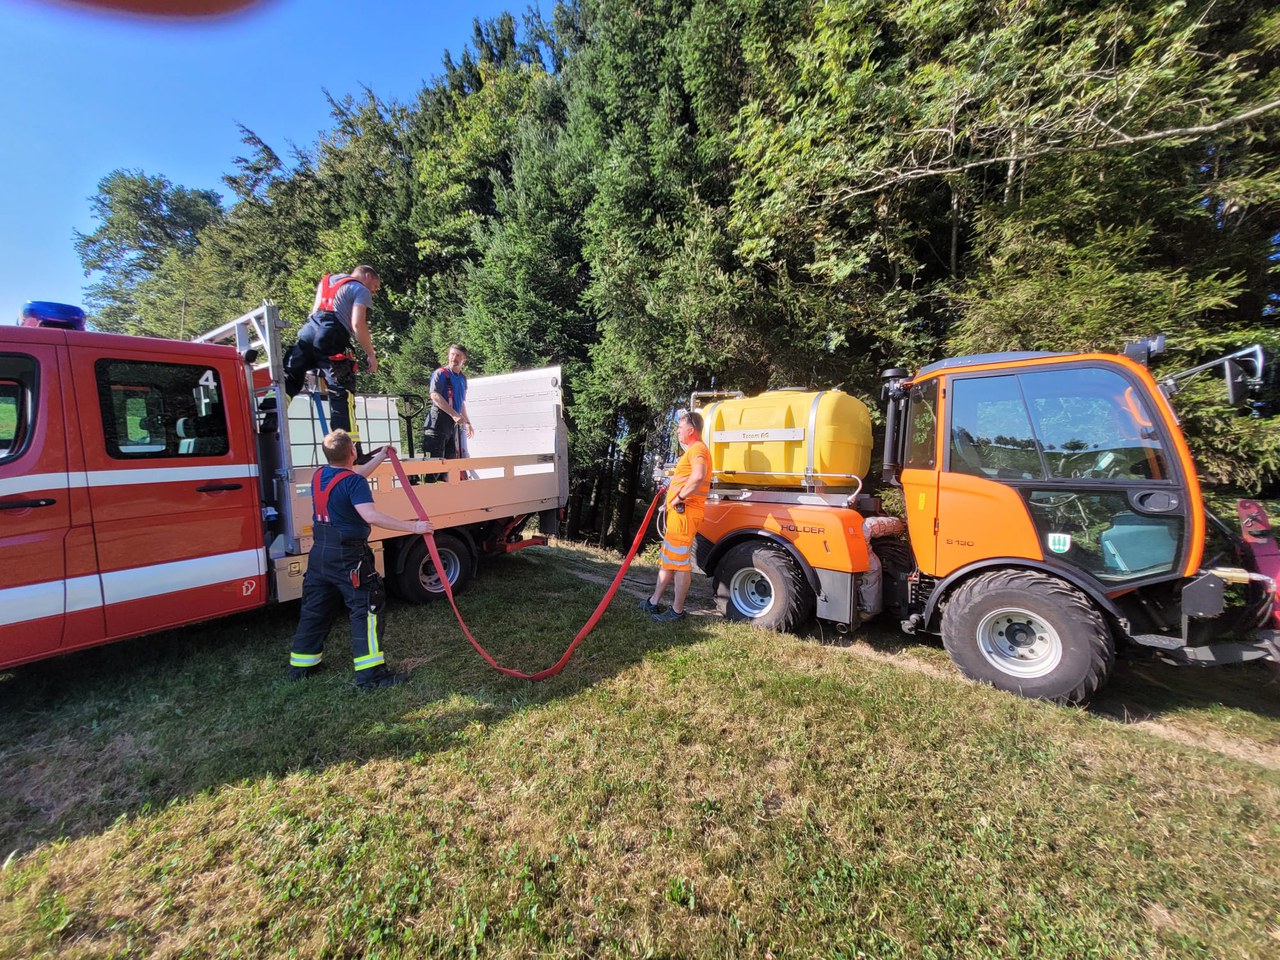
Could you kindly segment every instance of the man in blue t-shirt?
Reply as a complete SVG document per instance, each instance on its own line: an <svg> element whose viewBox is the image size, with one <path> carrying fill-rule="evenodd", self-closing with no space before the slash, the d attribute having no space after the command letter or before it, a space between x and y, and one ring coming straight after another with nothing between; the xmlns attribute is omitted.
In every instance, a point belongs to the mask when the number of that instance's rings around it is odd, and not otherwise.
<svg viewBox="0 0 1280 960"><path fill-rule="evenodd" d="M423 438L424 455L430 458L453 459L466 453L465 439L458 435L465 428L465 438L474 437L474 430L470 422L466 407L467 378L463 372L468 356L466 348L456 343L449 346L446 364L433 373L430 385L431 404L427 411ZM443 475L427 475L427 482L443 479Z"/></svg>
<svg viewBox="0 0 1280 960"><path fill-rule="evenodd" d="M289 679L300 680L322 668L324 641L338 612L345 606L351 622L356 684L364 690L403 683L409 676L388 670L381 647L385 590L367 541L372 525L418 535L434 532L429 520L404 521L376 510L367 477L387 456L388 448L381 449L367 463L357 466L355 444L344 430L334 430L324 438L323 449L328 465L317 470L312 480L313 516L313 543L304 580L300 621L291 648Z"/></svg>

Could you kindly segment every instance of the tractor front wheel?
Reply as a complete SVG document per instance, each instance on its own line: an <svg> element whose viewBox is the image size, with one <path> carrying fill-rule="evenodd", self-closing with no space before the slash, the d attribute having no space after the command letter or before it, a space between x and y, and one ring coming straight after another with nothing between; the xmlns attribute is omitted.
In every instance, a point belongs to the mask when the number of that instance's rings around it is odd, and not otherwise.
<svg viewBox="0 0 1280 960"><path fill-rule="evenodd" d="M942 640L954 663L966 676L1009 692L1062 704L1086 704L1108 679L1115 659L1114 641L1107 623L1088 597L1066 582L1038 571L1017 569L992 572L965 581L946 602L942 617Z"/></svg>

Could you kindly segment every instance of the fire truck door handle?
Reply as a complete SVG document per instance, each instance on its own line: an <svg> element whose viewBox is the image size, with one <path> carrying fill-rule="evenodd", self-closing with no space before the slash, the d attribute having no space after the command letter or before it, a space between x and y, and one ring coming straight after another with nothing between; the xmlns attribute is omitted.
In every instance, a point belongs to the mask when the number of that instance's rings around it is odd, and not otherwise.
<svg viewBox="0 0 1280 960"><path fill-rule="evenodd" d="M201 486L196 488L197 492L205 493L220 492L238 490L242 488L242 484L238 483L214 483Z"/></svg>
<svg viewBox="0 0 1280 960"><path fill-rule="evenodd" d="M50 498L10 501L6 501L0 502L0 510L11 510L35 508L51 506L55 504L57 500Z"/></svg>

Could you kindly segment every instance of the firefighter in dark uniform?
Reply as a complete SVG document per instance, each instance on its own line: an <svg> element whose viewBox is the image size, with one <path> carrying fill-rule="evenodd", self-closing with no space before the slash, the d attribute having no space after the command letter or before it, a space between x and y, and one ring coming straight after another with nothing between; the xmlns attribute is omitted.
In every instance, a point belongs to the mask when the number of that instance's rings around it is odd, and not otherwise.
<svg viewBox="0 0 1280 960"><path fill-rule="evenodd" d="M381 289L381 280L372 266L360 265L347 274L325 275L318 284L311 314L299 333L297 342L286 354L283 363L286 380L286 394L291 398L301 392L308 371L317 370L324 377L330 403L330 428L346 430L358 445L360 438L354 414L356 361L350 350L354 338L365 352L368 373L375 373L378 366L368 324L368 312L372 304L372 297Z"/></svg>
<svg viewBox="0 0 1280 960"><path fill-rule="evenodd" d="M396 531L421 535L434 532L429 520L403 521L376 510L366 476L384 460L388 452L384 447L366 463L357 467L355 446L347 432L335 429L324 438L323 449L328 465L317 470L312 480L314 540L304 580L300 621L291 648L289 679L300 680L322 668L324 641L336 616L345 607L350 617L356 684L365 689L402 684L409 676L388 670L381 645L385 589L367 541L372 525Z"/></svg>

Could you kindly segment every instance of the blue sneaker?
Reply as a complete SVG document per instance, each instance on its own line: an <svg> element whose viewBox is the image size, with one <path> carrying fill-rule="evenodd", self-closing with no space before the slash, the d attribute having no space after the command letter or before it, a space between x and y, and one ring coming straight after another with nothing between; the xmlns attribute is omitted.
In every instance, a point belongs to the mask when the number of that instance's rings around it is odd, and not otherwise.
<svg viewBox="0 0 1280 960"><path fill-rule="evenodd" d="M655 604L646 598L641 601L638 608L644 613L654 615L662 613L666 608L659 604Z"/></svg>
<svg viewBox="0 0 1280 960"><path fill-rule="evenodd" d="M653 621L664 623L675 622L685 619L686 613L683 611L678 612L673 609L669 609L664 612L655 612L650 616Z"/></svg>

